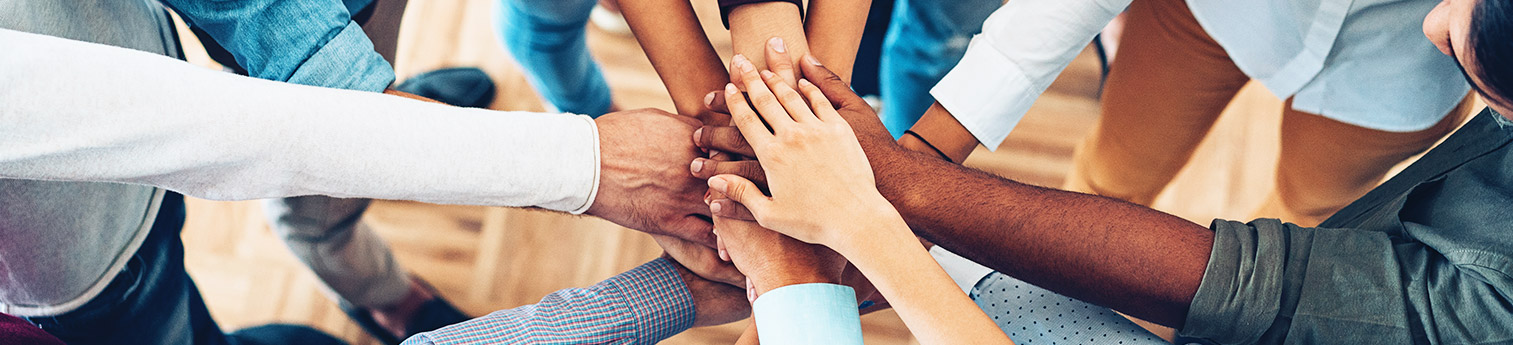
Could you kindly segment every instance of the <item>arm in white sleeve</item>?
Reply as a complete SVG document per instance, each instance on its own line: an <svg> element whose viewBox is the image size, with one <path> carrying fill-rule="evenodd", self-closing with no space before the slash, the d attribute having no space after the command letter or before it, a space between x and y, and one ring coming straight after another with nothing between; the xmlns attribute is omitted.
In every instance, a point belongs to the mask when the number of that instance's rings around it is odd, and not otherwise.
<svg viewBox="0 0 1513 345"><path fill-rule="evenodd" d="M1011 0L990 15L983 26L983 32L973 38L964 57L931 91L932 96L984 145L991 150L997 148L1022 118L1034 102L1102 28L1130 4L1132 0Z"/></svg>
<svg viewBox="0 0 1513 345"><path fill-rule="evenodd" d="M0 178L130 183L157 186L198 197L225 200L317 195L410 200L435 203L525 207L530 206L579 213L587 209L597 188L599 143L594 122L586 116L465 109L372 93L295 85L242 77L206 69L165 57L119 48L0 29L0 135Z"/></svg>

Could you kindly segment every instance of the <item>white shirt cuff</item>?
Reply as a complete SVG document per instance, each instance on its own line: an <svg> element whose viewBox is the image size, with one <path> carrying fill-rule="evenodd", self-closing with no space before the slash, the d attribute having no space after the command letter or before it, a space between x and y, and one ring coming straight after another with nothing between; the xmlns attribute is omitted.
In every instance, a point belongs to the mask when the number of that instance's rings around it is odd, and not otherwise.
<svg viewBox="0 0 1513 345"><path fill-rule="evenodd" d="M930 254L952 279L964 292L969 293L974 286L981 280L993 272L993 270L949 251L939 245L932 247L929 251Z"/></svg>
<svg viewBox="0 0 1513 345"><path fill-rule="evenodd" d="M600 186L602 164L601 159L601 150L599 134L596 121L591 117L579 115L589 124L592 142L592 148L594 165L592 177L592 182L589 193L584 204L578 208L569 212L575 215L583 214L591 208L596 198L598 190Z"/></svg>
<svg viewBox="0 0 1513 345"><path fill-rule="evenodd" d="M932 96L981 143L990 150L995 150L1018 124L1044 89L1032 81L1016 64L1001 53L981 34L972 40L963 58L931 91Z"/></svg>

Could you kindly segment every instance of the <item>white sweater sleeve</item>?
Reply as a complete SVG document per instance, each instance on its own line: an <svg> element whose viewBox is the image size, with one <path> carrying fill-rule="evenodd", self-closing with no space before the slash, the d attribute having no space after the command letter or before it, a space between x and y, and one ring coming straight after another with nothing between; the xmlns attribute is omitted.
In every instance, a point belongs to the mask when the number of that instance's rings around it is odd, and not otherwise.
<svg viewBox="0 0 1513 345"><path fill-rule="evenodd" d="M531 206L580 213L587 209L597 188L599 143L594 122L586 116L464 109L371 93L295 85L242 77L197 67L174 59L131 50L0 29L0 121L0 177L18 179L118 182L156 186L203 198L231 200L313 195L411 200L434 203L503 206Z"/></svg>

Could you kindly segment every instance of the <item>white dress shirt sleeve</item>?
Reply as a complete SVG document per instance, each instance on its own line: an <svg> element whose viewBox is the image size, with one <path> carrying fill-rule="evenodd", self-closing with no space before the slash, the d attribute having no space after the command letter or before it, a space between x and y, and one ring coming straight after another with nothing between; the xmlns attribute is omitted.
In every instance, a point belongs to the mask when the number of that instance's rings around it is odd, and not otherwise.
<svg viewBox="0 0 1513 345"><path fill-rule="evenodd" d="M1130 4L1132 0L1011 0L991 14L984 24L982 33L973 38L963 58L931 91L932 96L990 150L996 149L1022 118L1037 98L1103 27Z"/></svg>
<svg viewBox="0 0 1513 345"><path fill-rule="evenodd" d="M312 87L254 79L206 69L161 56L131 50L0 29L0 137L0 178L112 182L152 185L203 198L233 200L315 195L410 200L434 203L524 207L529 206L579 213L587 209L597 188L599 143L594 122L586 116L465 109L366 92Z"/></svg>
<svg viewBox="0 0 1513 345"><path fill-rule="evenodd" d="M970 294L972 289L984 278L994 272L993 270L949 251L938 245L933 247L928 251L935 260L960 288L966 293Z"/></svg>

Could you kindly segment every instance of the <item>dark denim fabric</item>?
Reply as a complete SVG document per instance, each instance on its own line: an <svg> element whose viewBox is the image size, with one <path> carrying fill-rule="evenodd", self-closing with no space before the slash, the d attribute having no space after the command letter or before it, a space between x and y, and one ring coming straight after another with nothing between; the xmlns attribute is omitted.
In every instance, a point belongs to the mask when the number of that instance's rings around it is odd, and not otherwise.
<svg viewBox="0 0 1513 345"><path fill-rule="evenodd" d="M206 345L283 344L340 345L344 342L307 327L282 325L257 327L228 335L224 334L210 315L193 281L185 270L183 245L180 236L185 214L182 195L170 192L165 195L159 213L147 238L125 267L99 295L78 309L57 316L26 318L31 322L71 345L161 344Z"/></svg>
<svg viewBox="0 0 1513 345"><path fill-rule="evenodd" d="M1315 228L1305 228L1266 219L1246 223L1214 221L1215 249L1180 336L1199 343L1254 344L1513 344L1513 236L1513 145L1513 130L1501 116L1486 110L1410 167Z"/></svg>

